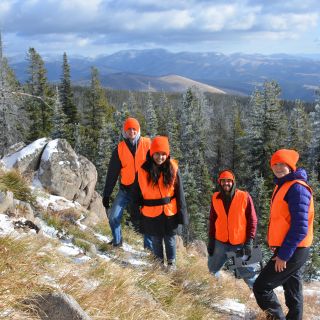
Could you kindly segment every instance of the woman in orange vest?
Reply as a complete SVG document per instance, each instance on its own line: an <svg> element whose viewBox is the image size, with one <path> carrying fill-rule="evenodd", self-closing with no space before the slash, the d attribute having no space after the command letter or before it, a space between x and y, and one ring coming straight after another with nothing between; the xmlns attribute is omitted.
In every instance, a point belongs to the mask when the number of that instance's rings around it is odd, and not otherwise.
<svg viewBox="0 0 320 320"><path fill-rule="evenodd" d="M142 221L144 232L151 236L152 240L153 251L156 257L164 264L164 253L163 242L164 244L168 267L175 268L176 252L176 241L175 237L177 230L179 224L184 225L188 224L188 218L185 199L181 179L178 168L177 162L170 158L170 154L168 138L163 136L156 136L153 140L145 162L138 171L139 192L140 196L134 198L140 200Z"/></svg>
<svg viewBox="0 0 320 320"><path fill-rule="evenodd" d="M284 149L280 149L273 154L271 158L270 165L275 177L275 182L276 186L271 199L270 216L268 231L268 245L274 252L273 256L269 261L256 280L253 287L253 291L258 304L261 309L265 311L269 319L290 319L299 320L303 319L303 300L302 287L303 267L307 260L313 236L314 205L311 188L307 185L307 175L305 170L301 168L297 169L296 164L299 158L299 154L294 150ZM276 295L273 290L279 286L283 286L285 297L285 301L288 308L288 314L285 316Z"/></svg>

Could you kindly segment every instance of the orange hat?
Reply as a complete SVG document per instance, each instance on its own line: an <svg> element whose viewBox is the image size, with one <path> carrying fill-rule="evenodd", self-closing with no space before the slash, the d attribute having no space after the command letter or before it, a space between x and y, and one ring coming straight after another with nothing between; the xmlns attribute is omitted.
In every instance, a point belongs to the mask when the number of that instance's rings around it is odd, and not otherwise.
<svg viewBox="0 0 320 320"><path fill-rule="evenodd" d="M167 154L167 157L170 153L168 137L164 136L156 136L152 141L150 149L150 154L152 157L154 153L159 152L163 152Z"/></svg>
<svg viewBox="0 0 320 320"><path fill-rule="evenodd" d="M297 151L288 149L281 149L277 151L272 155L270 162L271 167L275 164L280 163L284 163L288 165L294 172L296 169L296 164L299 158L299 154Z"/></svg>
<svg viewBox="0 0 320 320"><path fill-rule="evenodd" d="M140 130L140 126L138 120L137 120L134 118L127 118L124 123L123 126L124 131L126 131L131 128L133 128L138 131Z"/></svg>
<svg viewBox="0 0 320 320"><path fill-rule="evenodd" d="M232 171L230 170L225 170L221 172L220 173L218 178L218 182L220 185L220 181L223 179L229 179L233 181L235 180L235 177Z"/></svg>

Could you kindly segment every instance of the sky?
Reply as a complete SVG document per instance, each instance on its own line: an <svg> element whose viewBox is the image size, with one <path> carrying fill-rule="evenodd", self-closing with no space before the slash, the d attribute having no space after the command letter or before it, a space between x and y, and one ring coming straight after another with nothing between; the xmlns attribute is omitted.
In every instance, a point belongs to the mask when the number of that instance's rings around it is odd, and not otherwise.
<svg viewBox="0 0 320 320"><path fill-rule="evenodd" d="M100 55L107 55L122 50L162 48L172 52L188 51L193 52L220 52L226 54L238 52L270 54L275 53L300 54L320 54L320 0L146 0L0 0L0 22L5 56L25 55L29 48L34 47L41 55L62 55L64 51L70 56L85 56L94 58Z"/></svg>

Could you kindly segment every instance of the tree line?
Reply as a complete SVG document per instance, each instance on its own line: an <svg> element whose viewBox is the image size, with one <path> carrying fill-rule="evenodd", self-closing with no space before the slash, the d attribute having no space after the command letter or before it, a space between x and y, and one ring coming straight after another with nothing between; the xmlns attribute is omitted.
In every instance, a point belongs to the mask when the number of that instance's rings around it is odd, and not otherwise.
<svg viewBox="0 0 320 320"><path fill-rule="evenodd" d="M121 138L122 123L127 116L134 116L140 121L142 134L153 137L157 134L169 136L172 157L178 160L183 182L190 218L190 224L184 232L184 238L188 241L207 238L207 228L211 196L217 184L216 179L219 171L228 168L235 172L237 186L250 192L253 198L259 220L257 240L264 246L268 222L270 197L274 186L269 161L273 152L280 148L292 148L300 153L300 165L306 168L313 191L316 205L315 238L311 258L308 265L310 275L314 275L320 267L319 220L320 188L320 94L317 90L315 104L307 104L301 101L283 101L279 98L281 91L279 84L274 81L266 81L253 92L250 97L241 97L217 94L206 94L195 88L189 88L184 94L159 92L137 92L109 90L101 86L98 68L92 67L90 80L87 86L72 86L67 53L62 55L61 76L59 83L49 83L46 74L45 64L39 53L33 48L28 49L28 80L23 84L18 82L2 52L2 43L0 37L0 127L2 131L0 150L1 155L7 152L10 145L18 141L31 142L40 137L64 138L72 145L76 152L85 156L95 164L98 172L97 192L102 192L109 160L112 152Z"/></svg>

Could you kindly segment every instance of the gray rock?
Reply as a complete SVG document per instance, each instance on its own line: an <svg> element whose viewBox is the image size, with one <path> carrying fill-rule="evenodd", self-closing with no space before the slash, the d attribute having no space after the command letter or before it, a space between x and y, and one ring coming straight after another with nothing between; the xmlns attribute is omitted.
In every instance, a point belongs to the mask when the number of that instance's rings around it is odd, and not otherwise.
<svg viewBox="0 0 320 320"><path fill-rule="evenodd" d="M66 294L62 292L52 292L26 301L26 304L34 306L41 320L90 320L91 318L86 314L75 300L71 296Z"/></svg>
<svg viewBox="0 0 320 320"><path fill-rule="evenodd" d="M106 213L106 211L102 203L102 198L98 192L97 194L96 190L93 194L93 196L90 203L88 207L88 210L93 211L97 216L100 220L100 221L107 218Z"/></svg>
<svg viewBox="0 0 320 320"><path fill-rule="evenodd" d="M63 139L57 139L48 143L42 155L38 175L39 180L44 188L48 190L48 192L54 195L61 196L69 200L76 201L86 208L89 206L92 197L94 193L94 189L97 181L97 172L94 165L86 158L82 156L78 156L67 141Z"/></svg>
<svg viewBox="0 0 320 320"><path fill-rule="evenodd" d="M5 192L0 192L0 213L4 213L9 210L10 211L12 211L14 208L14 202L13 193L9 191Z"/></svg>
<svg viewBox="0 0 320 320"><path fill-rule="evenodd" d="M45 138L41 138L26 146L16 152L6 156L1 159L1 163L8 169L15 169L19 170L21 174L37 171L39 164L41 155L45 147L50 140L51 139Z"/></svg>

